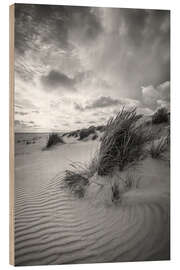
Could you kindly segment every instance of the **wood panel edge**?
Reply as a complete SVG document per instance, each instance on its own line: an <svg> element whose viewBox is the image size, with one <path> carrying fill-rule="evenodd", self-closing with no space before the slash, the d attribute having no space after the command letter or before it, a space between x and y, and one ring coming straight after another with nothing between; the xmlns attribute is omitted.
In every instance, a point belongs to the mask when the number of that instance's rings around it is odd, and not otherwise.
<svg viewBox="0 0 180 270"><path fill-rule="evenodd" d="M9 7L9 144L10 148L9 155L9 262L11 265L15 265L14 246L14 34L15 10L15 6L14 4Z"/></svg>

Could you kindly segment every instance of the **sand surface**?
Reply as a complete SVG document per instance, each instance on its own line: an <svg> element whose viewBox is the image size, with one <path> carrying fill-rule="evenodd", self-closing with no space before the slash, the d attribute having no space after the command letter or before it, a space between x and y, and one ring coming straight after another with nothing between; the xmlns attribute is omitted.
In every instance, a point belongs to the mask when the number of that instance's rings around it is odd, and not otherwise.
<svg viewBox="0 0 180 270"><path fill-rule="evenodd" d="M68 168L71 161L88 161L92 156L98 145L98 141L74 142L57 146L48 151L41 151L44 145L48 134L44 134L33 144L27 144L23 142L16 143L15 168L15 265L29 265L75 263L108 262L146 260L156 260L169 259L169 166L167 162L147 159L142 163L137 174L141 175L141 179L138 189L135 188L123 194L121 204L115 205L110 202L103 199L102 193L97 194L90 191L91 186L84 199L79 199L73 196L69 191L65 189L62 180L63 171ZM27 135L22 135L27 139Z"/></svg>

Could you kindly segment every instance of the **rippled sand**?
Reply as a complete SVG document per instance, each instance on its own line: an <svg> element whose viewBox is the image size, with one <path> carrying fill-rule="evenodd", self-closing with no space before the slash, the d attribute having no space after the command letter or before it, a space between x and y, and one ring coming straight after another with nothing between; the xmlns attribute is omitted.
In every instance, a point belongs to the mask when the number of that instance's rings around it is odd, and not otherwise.
<svg viewBox="0 0 180 270"><path fill-rule="evenodd" d="M69 263L84 263L130 261L147 260L165 260L169 258L169 166L163 161L145 160L140 168L141 180L139 188L124 193L120 205L115 205L104 201L102 194L87 196L83 199L75 198L69 191L65 189L61 180L63 172L70 160L89 158L95 148L95 142L82 142L84 143L59 146L51 151L39 152L39 150L32 152L29 149L29 154L17 155L16 160L16 168L15 172L16 178L15 205L15 265L22 265L58 264Z"/></svg>

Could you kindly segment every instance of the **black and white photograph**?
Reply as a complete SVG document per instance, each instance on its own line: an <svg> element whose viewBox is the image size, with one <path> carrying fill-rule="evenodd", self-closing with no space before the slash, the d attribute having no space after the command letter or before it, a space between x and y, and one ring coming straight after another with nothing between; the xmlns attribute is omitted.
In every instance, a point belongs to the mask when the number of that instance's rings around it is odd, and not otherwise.
<svg viewBox="0 0 180 270"><path fill-rule="evenodd" d="M14 135L14 264L18 266L48 265L170 260L170 121L171 117L170 102L170 10L73 6L34 4L14 4L14 11Z"/></svg>

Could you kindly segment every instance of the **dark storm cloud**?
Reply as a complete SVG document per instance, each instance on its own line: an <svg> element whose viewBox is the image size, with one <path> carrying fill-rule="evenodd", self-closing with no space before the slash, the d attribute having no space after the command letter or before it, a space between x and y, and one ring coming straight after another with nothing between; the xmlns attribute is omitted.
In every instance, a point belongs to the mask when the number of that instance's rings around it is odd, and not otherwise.
<svg viewBox="0 0 180 270"><path fill-rule="evenodd" d="M69 78L68 76L60 72L55 70L51 70L48 75L44 76L41 77L41 80L44 86L49 89L53 90L53 88L61 87L65 88L70 91L75 91L74 84L74 79Z"/></svg>
<svg viewBox="0 0 180 270"><path fill-rule="evenodd" d="M169 18L170 12L166 10L154 10L132 9L120 9L116 12L119 12L120 19L119 22L124 24L127 31L127 35L130 42L131 40L131 45L138 46L142 45L145 41L149 41L154 42L152 41L158 37L158 35L163 35L163 40L165 40L169 41L169 29L170 23ZM166 22L166 25L163 23Z"/></svg>
<svg viewBox="0 0 180 270"><path fill-rule="evenodd" d="M40 5L26 4L16 4L15 9L15 20L16 18L15 25L16 23L15 32L15 46L19 53L22 54L27 50L31 49L36 50L37 48L37 43L35 48L36 39L37 40L40 38L42 42L46 43L50 41L51 42L59 42L59 45L64 47L66 44L67 35L63 21L64 20L63 11L63 7L60 11L59 17L57 17L56 12L55 6Z"/></svg>
<svg viewBox="0 0 180 270"><path fill-rule="evenodd" d="M16 25L15 30L15 46L17 50L20 54L24 54L25 50L31 49L35 50L39 48L36 42L39 38L44 44L53 43L57 45L62 48L66 48L69 46L68 41L68 33L70 29L74 28L76 29L81 28L83 34L82 39L87 42L96 38L99 33L101 32L102 28L99 20L90 7L75 7L67 6L45 5L23 4L15 4L15 21Z"/></svg>
<svg viewBox="0 0 180 270"><path fill-rule="evenodd" d="M67 75L57 70L52 70L46 75L41 76L41 81L43 85L49 89L53 90L53 86L55 88L59 87L63 87L70 91L76 91L76 85L78 85L82 83L87 82L91 83L92 80L96 78L92 71L78 72L77 73L74 77L70 77ZM109 87L105 81L103 80L98 80L98 83L106 87L107 88Z"/></svg>
<svg viewBox="0 0 180 270"><path fill-rule="evenodd" d="M114 99L108 96L106 97L107 96L103 96L97 99L93 102L92 103L92 104L86 106L85 109L88 109L101 108L115 106L121 103L121 101L117 99Z"/></svg>
<svg viewBox="0 0 180 270"><path fill-rule="evenodd" d="M97 75L100 71L99 82L101 79L101 87L106 88L112 85L113 80L117 81L114 86L118 88L119 81L129 97L134 98L141 98L141 86L151 84L156 85L170 80L170 58L169 54L170 40L170 12L166 10L121 9L97 8L48 5L16 4L15 13L16 18L15 35L15 42L16 50L21 56L26 51L31 50L34 55L43 54L42 46L50 46L49 52L55 48L59 48L65 51L69 56L77 44L81 53L82 48L90 52L88 61L93 61L91 68ZM29 69L25 69L19 65L17 71L23 80L32 80L33 73ZM88 80L88 76L83 71L76 77L74 82L79 82L82 80ZM99 50L98 55L92 53L96 46L96 40L97 36L103 45ZM105 77L107 72L109 78L103 83ZM50 68L52 71L54 63L50 63ZM108 24L104 25L103 18ZM111 29L107 33L107 27ZM103 17L104 11L107 16ZM67 72L68 68L65 73L69 76Z"/></svg>
<svg viewBox="0 0 180 270"><path fill-rule="evenodd" d="M118 84L119 82L123 95L130 98L141 98L141 86L153 84L153 85L157 85L165 81L170 81L170 12L165 10L148 10L126 9L107 9L104 17L105 25L108 29L108 33L102 41L106 44L100 54L96 54L95 68L98 70L102 70L105 78L109 77L109 79L114 86L118 88Z"/></svg>
<svg viewBox="0 0 180 270"><path fill-rule="evenodd" d="M137 47L137 56L139 56L139 60L135 59L136 61L133 66L133 69L136 64L137 70L141 72L140 81L141 85L145 84L149 84L153 82L154 85L161 83L165 81L170 80L170 12L166 10L141 10L130 13L125 19L128 26L128 35L131 41L129 44L134 45L134 51ZM137 76L135 71L130 69L129 67L129 71ZM148 64L150 65L148 69Z"/></svg>
<svg viewBox="0 0 180 270"><path fill-rule="evenodd" d="M148 12L144 10L128 9L123 9L121 10L120 11L120 16L122 16L123 20L123 22L127 30L127 34L129 39L133 45L138 46L140 45L143 39L143 31L144 31L148 15Z"/></svg>
<svg viewBox="0 0 180 270"><path fill-rule="evenodd" d="M79 112L85 112L82 117L82 124L87 120L99 119L101 115L95 116L97 112L109 114L109 112L119 108L124 104L128 106L132 105L142 109L142 104L148 110L154 110L158 105L169 104L170 89L170 12L165 10L154 10L110 8L100 8L44 5L22 4L15 4L15 60L16 82L16 105L21 107L17 107L16 111L38 111L37 115L33 114L38 120L48 118L49 112L44 111L44 104L52 104L55 123L59 123L58 118L62 111L71 129L74 124L74 119L79 120ZM94 118L86 119L87 115L94 113ZM66 93L69 100L62 99ZM37 97L45 102L38 103ZM61 122L59 128L63 128L64 123ZM73 114L73 120L69 116ZM64 91L62 96L60 90Z"/></svg>

